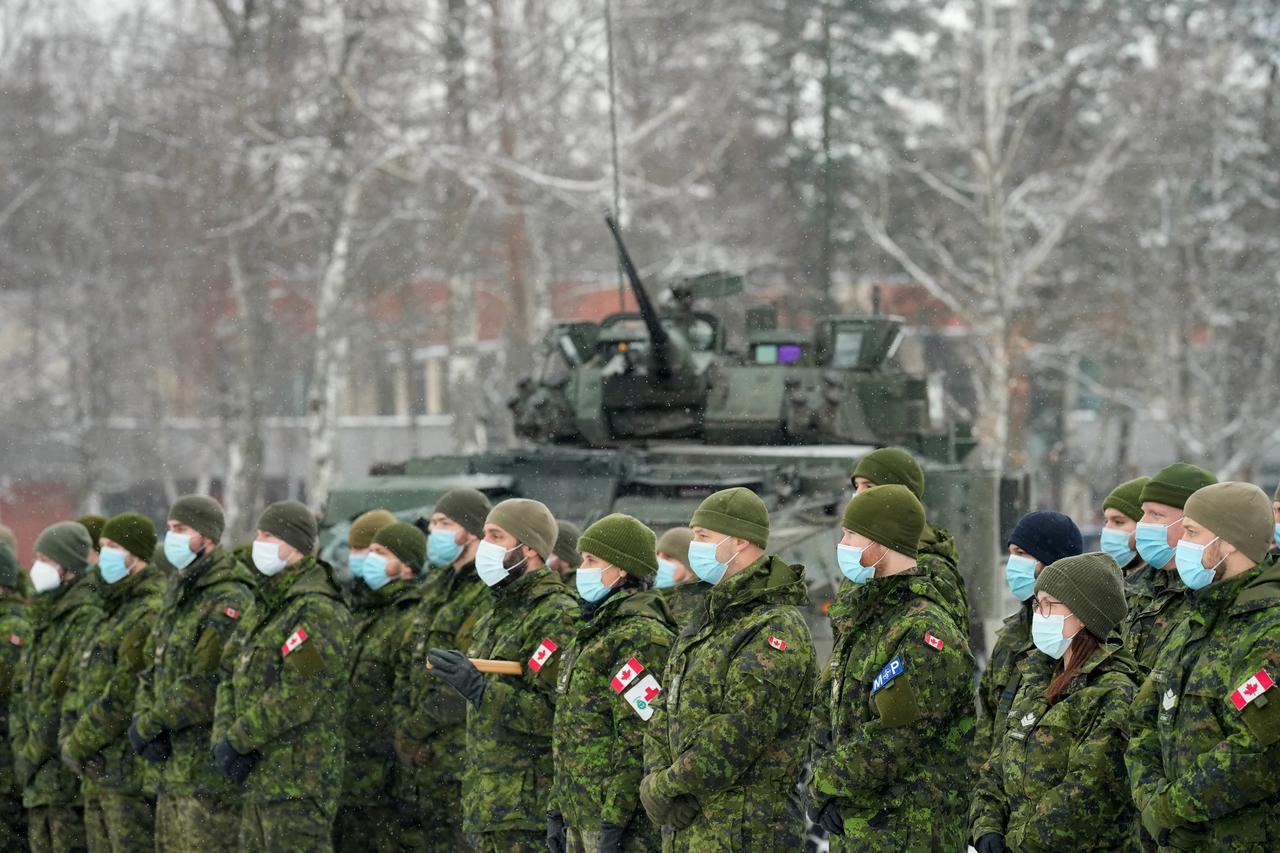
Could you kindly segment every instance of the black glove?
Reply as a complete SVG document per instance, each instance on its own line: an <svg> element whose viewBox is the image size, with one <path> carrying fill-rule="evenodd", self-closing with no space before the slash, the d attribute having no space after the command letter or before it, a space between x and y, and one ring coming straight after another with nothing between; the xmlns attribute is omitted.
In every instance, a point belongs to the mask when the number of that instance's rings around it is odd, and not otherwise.
<svg viewBox="0 0 1280 853"><path fill-rule="evenodd" d="M844 829L843 819L835 800L831 799L826 801L816 813L811 812L810 819L830 835L842 836Z"/></svg>
<svg viewBox="0 0 1280 853"><path fill-rule="evenodd" d="M457 651L434 648L428 651L427 659L431 667L431 672L445 681L473 706L479 706L487 685L486 679L462 653Z"/></svg>
<svg viewBox="0 0 1280 853"><path fill-rule="evenodd" d="M1007 848L1004 842L1003 836L998 833L989 832L982 835L977 841L975 846L978 853L1006 853Z"/></svg>
<svg viewBox="0 0 1280 853"><path fill-rule="evenodd" d="M547 812L546 835L546 845L549 853L566 853L567 848L566 833L566 826L563 816L559 811Z"/></svg>
<svg viewBox="0 0 1280 853"><path fill-rule="evenodd" d="M597 853L623 853L623 846L625 827L603 821L600 827L600 839Z"/></svg>
<svg viewBox="0 0 1280 853"><path fill-rule="evenodd" d="M213 748L213 757L226 778L233 783L240 784L246 780L260 759L262 755L256 750L243 754L238 752L224 736Z"/></svg>
<svg viewBox="0 0 1280 853"><path fill-rule="evenodd" d="M134 751L149 763L158 764L167 761L171 753L171 743L168 731L163 729L155 738L148 740L142 737L137 728L136 721L130 727L128 734L129 739Z"/></svg>

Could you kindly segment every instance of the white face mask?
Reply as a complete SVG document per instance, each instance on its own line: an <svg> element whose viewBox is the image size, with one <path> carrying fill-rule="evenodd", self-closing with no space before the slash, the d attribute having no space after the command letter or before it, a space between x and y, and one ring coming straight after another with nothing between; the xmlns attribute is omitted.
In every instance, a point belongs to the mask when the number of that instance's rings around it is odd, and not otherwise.
<svg viewBox="0 0 1280 853"><path fill-rule="evenodd" d="M61 574L55 565L42 560L37 560L33 565L29 574L34 590L38 593L44 593L57 588L62 584Z"/></svg>
<svg viewBox="0 0 1280 853"><path fill-rule="evenodd" d="M275 542L261 541L254 541L252 548L252 558L256 568L264 575L268 577L276 575L286 566L286 562L279 556L280 544Z"/></svg>

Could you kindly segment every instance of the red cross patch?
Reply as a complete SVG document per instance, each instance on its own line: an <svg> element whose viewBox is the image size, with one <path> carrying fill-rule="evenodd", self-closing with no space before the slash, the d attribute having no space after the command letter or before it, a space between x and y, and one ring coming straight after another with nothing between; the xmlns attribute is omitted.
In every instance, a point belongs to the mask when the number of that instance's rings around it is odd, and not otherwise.
<svg viewBox="0 0 1280 853"><path fill-rule="evenodd" d="M535 672L540 671L543 666L558 648L557 644L549 638L545 638L535 650L531 656L528 663L529 668Z"/></svg>
<svg viewBox="0 0 1280 853"><path fill-rule="evenodd" d="M944 646L944 641L934 636L930 633L926 632L924 639L927 645L939 651L943 650Z"/></svg>
<svg viewBox="0 0 1280 853"><path fill-rule="evenodd" d="M285 642L281 648L282 656L287 656L301 646L308 638L307 632L301 629L297 629Z"/></svg>

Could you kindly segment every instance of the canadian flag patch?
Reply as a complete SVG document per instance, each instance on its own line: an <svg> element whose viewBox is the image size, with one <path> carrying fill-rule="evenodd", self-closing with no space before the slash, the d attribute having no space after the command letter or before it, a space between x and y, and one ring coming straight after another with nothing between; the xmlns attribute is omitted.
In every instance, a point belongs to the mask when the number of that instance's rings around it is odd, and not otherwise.
<svg viewBox="0 0 1280 853"><path fill-rule="evenodd" d="M528 663L529 668L535 672L540 671L543 666L558 648L557 644L549 638L545 638L535 650L531 656Z"/></svg>
<svg viewBox="0 0 1280 853"><path fill-rule="evenodd" d="M11 632L8 636L8 641L11 645L18 646L22 646L24 641L22 637Z"/></svg>
<svg viewBox="0 0 1280 853"><path fill-rule="evenodd" d="M651 718L654 712L652 704L661 693L662 688L652 674L648 674L624 694L624 698L642 720L647 721Z"/></svg>
<svg viewBox="0 0 1280 853"><path fill-rule="evenodd" d="M771 634L768 639L768 644L772 647L780 651L786 651L787 645L785 641Z"/></svg>
<svg viewBox="0 0 1280 853"><path fill-rule="evenodd" d="M237 609L230 607L226 607L224 610L224 615L234 620L238 620L240 617L240 613Z"/></svg>
<svg viewBox="0 0 1280 853"><path fill-rule="evenodd" d="M944 641L934 636L930 633L926 632L924 639L927 645L939 651L943 650L944 646Z"/></svg>
<svg viewBox="0 0 1280 853"><path fill-rule="evenodd" d="M611 680L611 686L615 693L620 693L645 669L635 658L631 658L615 675Z"/></svg>
<svg viewBox="0 0 1280 853"><path fill-rule="evenodd" d="M1237 688L1231 695L1231 700L1238 711L1242 710L1259 696L1274 686L1274 682L1264 669L1260 669L1256 673Z"/></svg>
<svg viewBox="0 0 1280 853"><path fill-rule="evenodd" d="M282 656L287 656L301 646L308 638L307 633L301 629L297 629L285 642L281 648Z"/></svg>

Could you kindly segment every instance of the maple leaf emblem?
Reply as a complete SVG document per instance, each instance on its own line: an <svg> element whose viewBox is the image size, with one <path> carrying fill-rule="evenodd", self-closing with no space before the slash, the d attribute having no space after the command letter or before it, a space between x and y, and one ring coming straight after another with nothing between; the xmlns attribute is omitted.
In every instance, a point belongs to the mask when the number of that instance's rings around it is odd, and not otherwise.
<svg viewBox="0 0 1280 853"><path fill-rule="evenodd" d="M536 654L537 659L541 659L546 656L546 652L545 648L539 648Z"/></svg>
<svg viewBox="0 0 1280 853"><path fill-rule="evenodd" d="M624 680L629 678L631 675L630 668L624 668L620 674L620 678Z"/></svg>
<svg viewBox="0 0 1280 853"><path fill-rule="evenodd" d="M1247 695L1251 695L1255 693L1258 688L1258 684L1256 682L1252 682L1245 687L1243 692Z"/></svg>

